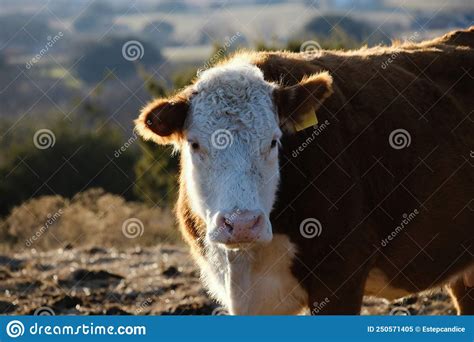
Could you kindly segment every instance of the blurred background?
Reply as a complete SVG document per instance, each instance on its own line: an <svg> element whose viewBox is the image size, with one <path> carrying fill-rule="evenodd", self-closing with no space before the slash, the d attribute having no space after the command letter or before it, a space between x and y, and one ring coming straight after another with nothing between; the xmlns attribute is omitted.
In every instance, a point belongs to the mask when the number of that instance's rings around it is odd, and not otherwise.
<svg viewBox="0 0 474 342"><path fill-rule="evenodd" d="M474 3L470 0L419 0L407 1L385 0L114 0L0 0L0 253L0 292L5 298L0 301L0 312L29 312L46 303L56 311L78 313L86 306L93 313L121 313L123 306L94 309L70 289L79 291L75 285L85 279L92 282L78 288L107 288L114 280L126 289L118 292L106 291L121 299L120 303L129 300L136 313L161 313L167 310L166 301L153 299L164 295L161 285L147 295L143 293L149 278L139 290L121 280L120 270L133 266L121 264L121 260L136 257L142 273L148 270L144 265L161 269L161 281L174 278L184 272L182 258L171 265L165 261L184 251L166 249L166 244L177 245L180 241L171 210L177 194L177 161L169 149L140 141L133 131L133 121L142 107L153 97L166 95L190 82L198 71L209 67L233 51L243 48L262 50L286 49L299 52L303 42L313 40L326 49L350 49L402 40L418 41L472 25L474 18ZM171 312L195 313L194 303L206 300L200 287L184 307ZM27 306L24 301L31 298L30 289L52 295ZM92 266L96 260L100 265L109 262L118 274L97 270ZM148 262L158 254L162 263ZM196 278L195 269L189 268L190 275ZM178 291L173 282L169 291Z"/></svg>

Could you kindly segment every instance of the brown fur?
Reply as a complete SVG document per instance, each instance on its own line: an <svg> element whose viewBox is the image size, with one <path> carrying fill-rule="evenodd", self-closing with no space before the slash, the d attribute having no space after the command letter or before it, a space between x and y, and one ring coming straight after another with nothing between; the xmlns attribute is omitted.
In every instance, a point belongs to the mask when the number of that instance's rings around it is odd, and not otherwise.
<svg viewBox="0 0 474 342"><path fill-rule="evenodd" d="M316 111L321 106L325 99L329 97L332 93L332 77L326 72L317 74L306 77L297 84L285 87L276 88L274 95L274 101L277 108L278 108L281 126L285 127L288 132L295 132L295 124L300 124L307 113Z"/></svg>
<svg viewBox="0 0 474 342"><path fill-rule="evenodd" d="M299 54L284 52L241 52L232 57L249 61L261 68L267 81L279 83L286 87L294 86L306 78L327 71L333 78L333 92L318 109L319 122L330 121L331 125L295 158L291 155L312 133L312 128L283 137L280 154L281 182L271 219L274 232L287 235L299 250L291 270L309 293L309 308L314 303L329 302L320 314L357 314L360 310L366 282L371 269L381 269L392 287L410 292L418 292L453 281L452 292L461 313L473 313L474 296L466 296L467 290L462 280L464 271L474 264L474 215L466 205L473 199L474 161L469 154L474 148L473 114L474 106L474 27L464 31L452 32L440 38L417 44L405 44L352 51L325 51L317 58L308 62ZM183 180L181 186L177 212L184 235L197 257L202 257L204 226L190 211ZM311 239L304 238L299 231L300 222L309 217L317 218L324 226L321 236ZM388 142L389 134L398 127L407 130L411 136L411 145L401 150L392 149ZM404 216L416 209L420 212L386 247L381 245L381 240L392 233ZM391 62L382 68L390 57ZM287 104L276 104L281 108Z"/></svg>
<svg viewBox="0 0 474 342"><path fill-rule="evenodd" d="M474 315L474 307L472 304L474 301L474 287L470 287L464 284L461 276L452 282L449 286L448 289L450 293L453 298L455 306L459 314L464 315Z"/></svg>

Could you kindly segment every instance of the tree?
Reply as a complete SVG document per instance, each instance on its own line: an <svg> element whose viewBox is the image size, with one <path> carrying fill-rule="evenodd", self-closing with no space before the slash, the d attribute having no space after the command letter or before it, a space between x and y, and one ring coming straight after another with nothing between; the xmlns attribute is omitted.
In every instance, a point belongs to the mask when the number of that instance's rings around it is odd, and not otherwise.
<svg viewBox="0 0 474 342"><path fill-rule="evenodd" d="M76 69L80 77L85 81L91 83L100 81L110 72L120 78L127 78L136 75L135 63L141 64L145 66L149 66L162 63L164 60L159 50L150 44L131 37L123 38L114 37L102 42L93 42L84 47L85 55L79 62Z"/></svg>
<svg viewBox="0 0 474 342"><path fill-rule="evenodd" d="M0 169L0 214L5 214L14 206L32 197L54 194L70 197L79 192L91 187L100 187L110 192L120 194L129 200L134 198L132 189L133 177L133 166L136 161L136 153L131 149L120 150L124 143L120 132L111 128L105 128L98 130L91 128L81 127L81 123L76 121L72 124L59 120L53 123L43 122L44 127L48 127L50 132L41 132L42 136L40 141L40 134L35 138L35 133L39 132L37 123L23 132L22 140L10 145L4 156ZM43 147L49 144L48 148L38 148L38 144Z"/></svg>
<svg viewBox="0 0 474 342"><path fill-rule="evenodd" d="M337 42L342 39L349 40L354 40L358 43L366 43L370 45L389 42L389 38L379 32L372 26L364 22L358 21L346 16L345 17L337 15L328 15L323 17L319 16L314 18L307 23L304 27L305 32L316 36L316 37Z"/></svg>
<svg viewBox="0 0 474 342"><path fill-rule="evenodd" d="M100 32L107 29L107 25L111 25L112 16L114 13L114 9L106 2L102 1L98 1L91 4L74 22L74 27L77 31L89 33L95 33Z"/></svg>
<svg viewBox="0 0 474 342"><path fill-rule="evenodd" d="M177 191L178 173L179 168L176 156L172 156L172 148L158 145L152 142L140 142L140 146L142 153L141 157L135 165L134 170L136 180L134 187L134 192L137 197L146 202L154 205L163 206L167 206L173 203L176 198Z"/></svg>
<svg viewBox="0 0 474 342"><path fill-rule="evenodd" d="M150 23L143 28L142 33L146 38L149 41L157 42L159 46L164 46L168 44L172 41L172 35L174 32L174 26L167 21L163 21L157 20L159 21L154 21Z"/></svg>

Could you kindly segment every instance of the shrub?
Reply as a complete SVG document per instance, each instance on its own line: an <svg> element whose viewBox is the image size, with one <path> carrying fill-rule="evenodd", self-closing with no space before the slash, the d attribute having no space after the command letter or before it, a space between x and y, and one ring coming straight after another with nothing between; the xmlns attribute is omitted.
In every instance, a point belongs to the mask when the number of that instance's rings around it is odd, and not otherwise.
<svg viewBox="0 0 474 342"><path fill-rule="evenodd" d="M13 249L20 250L32 248L39 250L48 250L65 247L70 244L75 247L84 246L91 246L125 248L136 245L150 246L160 242L174 243L180 241L178 229L174 223L173 215L169 210L150 207L141 203L124 201L123 197L104 192L102 189L90 189L84 192L79 193L70 199L56 195L52 196L43 196L29 200L14 208L11 213L4 220L0 220L0 251ZM134 228L130 224L131 220L136 224Z"/></svg>
<svg viewBox="0 0 474 342"><path fill-rule="evenodd" d="M168 206L174 203L178 189L178 161L176 156L172 156L172 149L169 147L160 146L152 142L140 142L142 153L140 158L134 167L135 177L134 192L137 197L147 203L159 206Z"/></svg>
<svg viewBox="0 0 474 342"><path fill-rule="evenodd" d="M121 133L111 128L96 130L90 127L81 127L76 120L73 125L61 120L41 125L33 124L29 127L21 129L15 129L16 140L9 144L0 162L0 196L2 200L0 206L0 214L6 214L10 208L32 197L50 194L57 194L70 197L76 193L90 187L101 187L112 193L123 194L125 198L134 199L132 188L133 180L133 166L136 160L136 153L131 149L121 153L119 157L114 157L115 151L119 150L123 143ZM47 127L54 135L54 145L45 149L39 149L33 141L37 128Z"/></svg>

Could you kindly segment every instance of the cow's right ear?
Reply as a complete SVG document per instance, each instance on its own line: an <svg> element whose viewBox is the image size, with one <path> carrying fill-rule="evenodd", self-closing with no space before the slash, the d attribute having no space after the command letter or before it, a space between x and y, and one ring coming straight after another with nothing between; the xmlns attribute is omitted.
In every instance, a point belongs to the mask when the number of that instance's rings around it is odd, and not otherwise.
<svg viewBox="0 0 474 342"><path fill-rule="evenodd" d="M172 144L178 142L182 137L183 126L189 109L189 102L188 98L178 96L170 99L158 99L148 104L141 112L139 116L135 121L135 131L146 140L152 140L159 144Z"/></svg>
<svg viewBox="0 0 474 342"><path fill-rule="evenodd" d="M323 103L333 92L333 80L328 72L323 72L303 78L300 82L295 85L289 86L282 86L275 89L274 94L274 98L278 113L281 127L286 131L291 133L305 129L318 123L317 115L317 111Z"/></svg>

